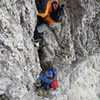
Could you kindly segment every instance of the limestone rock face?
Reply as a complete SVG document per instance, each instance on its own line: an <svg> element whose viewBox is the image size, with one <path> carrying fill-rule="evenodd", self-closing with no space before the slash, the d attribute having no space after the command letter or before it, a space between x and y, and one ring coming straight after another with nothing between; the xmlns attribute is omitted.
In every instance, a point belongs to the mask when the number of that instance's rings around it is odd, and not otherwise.
<svg viewBox="0 0 100 100"><path fill-rule="evenodd" d="M33 5L30 0L0 0L0 94L4 94L11 100L22 100L23 97L32 87L37 75L38 75L41 70L37 51L34 47L33 43L31 41L32 38L34 33L34 30L36 22L36 18L34 2L33 1ZM31 69L34 69L34 76L33 78L30 72Z"/></svg>
<svg viewBox="0 0 100 100"><path fill-rule="evenodd" d="M0 94L5 94L9 100L100 100L100 0L65 0L67 1L62 0L63 3L64 1L65 7L64 9L65 15L63 18L63 25L59 24L57 28L52 31L50 30L46 31L43 35L43 39L40 44L40 48L38 51L34 46L32 40L36 23L36 9L34 1L28 0L0 0ZM58 64L58 73L59 87L57 91L50 91L51 96L48 96L43 98L36 95L33 84L41 70L41 67L45 69L48 62L52 62L53 65Z"/></svg>
<svg viewBox="0 0 100 100"><path fill-rule="evenodd" d="M72 72L68 74L67 77L63 78L63 81L62 78L62 77L66 76L66 73L64 76L60 73L60 81L61 79L62 81L60 85L61 90L63 91L61 97L60 96L58 100L100 100L100 88L99 90L100 86L100 66L99 68L100 64L100 55L96 54L97 55L91 56L87 59L79 64L77 66L73 71L70 71ZM54 100L56 100L55 98Z"/></svg>

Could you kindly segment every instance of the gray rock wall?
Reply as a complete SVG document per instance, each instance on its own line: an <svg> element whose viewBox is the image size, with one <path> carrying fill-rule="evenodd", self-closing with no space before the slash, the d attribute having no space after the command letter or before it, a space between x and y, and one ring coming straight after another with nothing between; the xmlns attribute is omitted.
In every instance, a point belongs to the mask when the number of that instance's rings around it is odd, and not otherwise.
<svg viewBox="0 0 100 100"><path fill-rule="evenodd" d="M58 64L58 69L59 89L56 91L51 91L52 96L51 100L100 100L100 90L99 92L100 84L100 68L99 70L100 62L100 25L100 0L71 0L63 1L65 4L65 17L63 17L64 26L59 25L57 29L52 31L49 30L43 33L43 41L41 42L39 51L34 47L34 43L30 40L34 37L33 36L36 23L36 10L34 1L28 0L1 0L0 3L0 94L4 94L11 100L49 100L50 97L45 98L39 97L36 94L33 85L37 76L41 70L40 63L44 69L48 66L48 62L52 62L53 65ZM34 72L32 76L30 71Z"/></svg>
<svg viewBox="0 0 100 100"><path fill-rule="evenodd" d="M34 34L34 30L36 23L36 18L34 2L33 3L32 5L31 0L0 0L0 94L6 94L10 100L22 100L22 98L32 87L36 77L36 75L38 75L41 70L39 62L38 54L36 49L35 49L33 44L31 40ZM34 79L32 76L30 72L31 69L34 69Z"/></svg>
<svg viewBox="0 0 100 100"><path fill-rule="evenodd" d="M61 90L65 92L62 92L61 97L62 95L61 99L60 96L58 100L100 100L100 88L99 90L100 86L100 71L99 67L100 63L100 55L96 54L94 56L90 56L89 58L77 65L77 67L67 75L67 77L63 78L63 81L62 78L63 77L65 77L61 74L63 73L60 73L60 81L61 79L62 81L60 85ZM66 76L66 74L64 75ZM54 100L56 100L55 98Z"/></svg>

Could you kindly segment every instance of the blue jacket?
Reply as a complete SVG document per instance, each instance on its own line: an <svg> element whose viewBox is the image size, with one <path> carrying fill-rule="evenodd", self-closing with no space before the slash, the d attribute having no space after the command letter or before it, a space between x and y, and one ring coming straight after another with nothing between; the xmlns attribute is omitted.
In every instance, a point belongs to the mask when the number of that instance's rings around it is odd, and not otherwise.
<svg viewBox="0 0 100 100"><path fill-rule="evenodd" d="M47 70L47 72L51 71L53 75L53 78L50 79L43 75L40 75L39 78L43 83L45 87L51 88L50 87L53 79L57 77L56 75L56 71L53 69L49 69L51 70Z"/></svg>
<svg viewBox="0 0 100 100"><path fill-rule="evenodd" d="M40 75L39 78L43 83L45 87L50 87L50 86L52 82L53 81L49 79L42 75Z"/></svg>

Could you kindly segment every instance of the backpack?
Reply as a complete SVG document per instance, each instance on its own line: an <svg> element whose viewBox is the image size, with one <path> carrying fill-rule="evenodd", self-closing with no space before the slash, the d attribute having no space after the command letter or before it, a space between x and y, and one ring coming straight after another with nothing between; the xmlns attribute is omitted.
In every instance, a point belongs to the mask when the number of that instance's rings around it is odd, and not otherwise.
<svg viewBox="0 0 100 100"><path fill-rule="evenodd" d="M56 79L52 80L51 87L52 88L55 90L58 88L58 81L59 80Z"/></svg>
<svg viewBox="0 0 100 100"><path fill-rule="evenodd" d="M48 0L35 0L36 6L39 13L44 13L46 9L46 7Z"/></svg>
<svg viewBox="0 0 100 100"><path fill-rule="evenodd" d="M50 14L52 19L56 22L58 22L62 21L62 16L64 13L64 5L62 4L61 6L60 4L57 10L52 10L52 13Z"/></svg>

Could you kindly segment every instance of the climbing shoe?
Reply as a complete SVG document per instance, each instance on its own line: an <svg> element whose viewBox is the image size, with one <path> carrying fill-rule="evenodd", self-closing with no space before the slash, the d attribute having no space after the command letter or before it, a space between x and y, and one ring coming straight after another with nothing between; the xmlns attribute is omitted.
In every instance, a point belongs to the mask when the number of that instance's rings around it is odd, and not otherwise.
<svg viewBox="0 0 100 100"><path fill-rule="evenodd" d="M35 42L34 44L34 48L35 46L38 51L40 47L40 42Z"/></svg>
<svg viewBox="0 0 100 100"><path fill-rule="evenodd" d="M39 42L36 42L35 45L37 47L39 47Z"/></svg>
<svg viewBox="0 0 100 100"><path fill-rule="evenodd" d="M38 90L37 93L38 96L45 96L46 95L46 91L42 88Z"/></svg>

